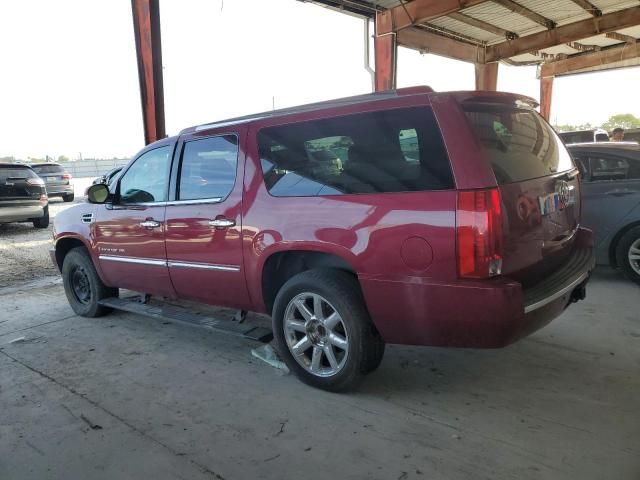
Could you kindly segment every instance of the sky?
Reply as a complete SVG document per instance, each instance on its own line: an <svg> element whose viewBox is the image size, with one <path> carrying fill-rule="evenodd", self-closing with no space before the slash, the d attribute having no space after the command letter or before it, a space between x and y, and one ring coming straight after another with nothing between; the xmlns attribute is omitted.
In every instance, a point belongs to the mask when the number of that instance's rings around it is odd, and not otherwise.
<svg viewBox="0 0 640 480"><path fill-rule="evenodd" d="M166 123L168 134L176 134L184 127L234 116L316 101L370 92L372 80L364 67L364 20L294 0L160 0ZM21 158L65 155L71 158L128 157L144 146L130 0L23 0L0 2L0 155ZM637 89L640 67L601 73L558 78L554 85L552 123L601 123L614 113L630 113L640 117L640 96ZM398 55L398 87L427 84L438 91L474 89L474 65L401 48ZM540 98L534 67L512 67L500 64L498 89Z"/></svg>

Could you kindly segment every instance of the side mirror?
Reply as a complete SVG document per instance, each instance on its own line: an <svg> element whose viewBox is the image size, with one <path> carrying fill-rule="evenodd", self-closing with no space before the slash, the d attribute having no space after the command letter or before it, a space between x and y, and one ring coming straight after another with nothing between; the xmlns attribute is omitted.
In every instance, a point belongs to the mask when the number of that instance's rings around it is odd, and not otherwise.
<svg viewBox="0 0 640 480"><path fill-rule="evenodd" d="M110 196L109 188L104 184L101 183L92 185L87 191L87 198L90 203L98 204L102 204L106 203Z"/></svg>

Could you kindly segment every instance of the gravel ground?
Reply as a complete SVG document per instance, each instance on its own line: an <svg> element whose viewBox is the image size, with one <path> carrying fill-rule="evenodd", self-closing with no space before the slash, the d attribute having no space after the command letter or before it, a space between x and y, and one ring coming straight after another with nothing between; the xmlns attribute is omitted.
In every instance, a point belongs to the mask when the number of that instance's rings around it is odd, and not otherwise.
<svg viewBox="0 0 640 480"><path fill-rule="evenodd" d="M65 203L60 198L50 199L49 207L51 220L49 228L45 229L35 229L31 223L22 223L0 224L0 288L22 284L47 276L58 275L58 271L51 262L48 251L51 246L53 219L57 213L78 203L85 201L83 194L86 187L91 183L92 179L81 178L73 180L75 189L75 202Z"/></svg>

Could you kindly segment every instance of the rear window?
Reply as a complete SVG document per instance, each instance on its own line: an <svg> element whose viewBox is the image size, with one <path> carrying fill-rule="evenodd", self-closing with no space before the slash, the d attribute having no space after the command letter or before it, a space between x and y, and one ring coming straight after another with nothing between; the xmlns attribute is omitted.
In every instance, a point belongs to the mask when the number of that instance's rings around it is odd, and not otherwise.
<svg viewBox="0 0 640 480"><path fill-rule="evenodd" d="M497 180L499 184L513 183L546 176L575 168L572 160L563 143L555 132L535 111L503 106L475 105L465 105L465 112L486 155L491 164Z"/></svg>
<svg viewBox="0 0 640 480"><path fill-rule="evenodd" d="M258 140L265 183L270 193L275 196L304 196L439 190L454 188L447 154L431 108L419 107L351 115L330 119L306 122L262 129L258 135Z"/></svg>
<svg viewBox="0 0 640 480"><path fill-rule="evenodd" d="M34 178L38 176L29 168L27 167L1 166L0 166L0 183L4 184L8 178Z"/></svg>
<svg viewBox="0 0 640 480"><path fill-rule="evenodd" d="M64 171L64 170L61 166L57 165L35 165L32 167L35 172L39 174L43 174L60 173Z"/></svg>

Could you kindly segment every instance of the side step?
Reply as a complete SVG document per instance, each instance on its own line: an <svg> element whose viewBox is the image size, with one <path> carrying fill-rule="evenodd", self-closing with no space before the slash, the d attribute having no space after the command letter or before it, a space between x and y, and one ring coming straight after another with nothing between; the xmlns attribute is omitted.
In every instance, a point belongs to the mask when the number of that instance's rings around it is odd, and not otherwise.
<svg viewBox="0 0 640 480"><path fill-rule="evenodd" d="M112 297L103 299L99 303L104 306L167 321L187 324L257 341L267 343L273 339L272 331L266 328L248 324L225 320L221 320L191 312L183 308L171 305L161 305L145 303L141 303L139 296L124 298Z"/></svg>

